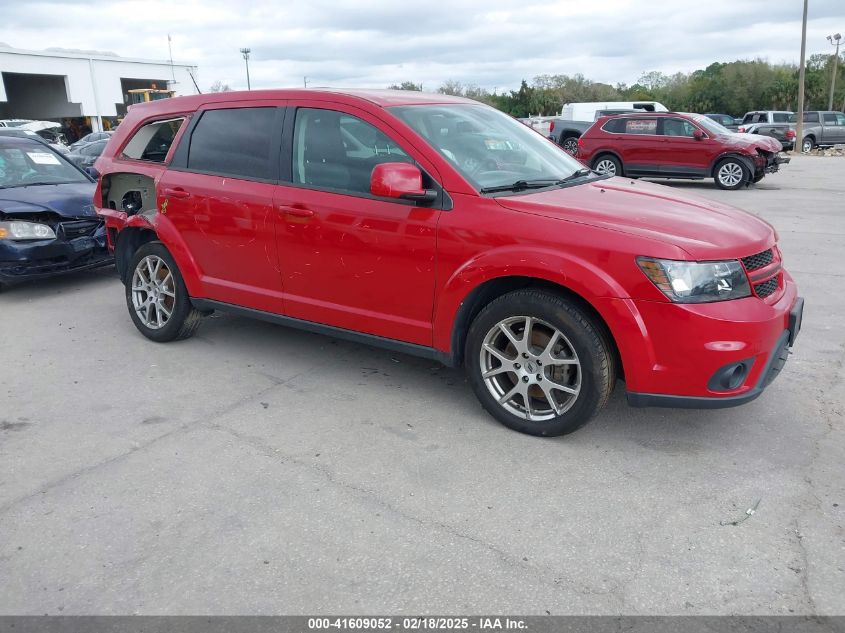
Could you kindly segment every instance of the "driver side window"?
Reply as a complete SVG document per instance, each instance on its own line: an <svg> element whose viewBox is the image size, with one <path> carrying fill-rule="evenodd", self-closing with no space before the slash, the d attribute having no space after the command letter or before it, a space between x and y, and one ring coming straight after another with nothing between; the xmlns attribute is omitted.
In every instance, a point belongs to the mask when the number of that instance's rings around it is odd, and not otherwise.
<svg viewBox="0 0 845 633"><path fill-rule="evenodd" d="M413 162L404 150L392 139L370 124L354 116L332 110L301 108L297 110L294 128L292 172L293 182L326 189L368 194L370 190L370 177L373 169L377 164L389 162Z"/></svg>

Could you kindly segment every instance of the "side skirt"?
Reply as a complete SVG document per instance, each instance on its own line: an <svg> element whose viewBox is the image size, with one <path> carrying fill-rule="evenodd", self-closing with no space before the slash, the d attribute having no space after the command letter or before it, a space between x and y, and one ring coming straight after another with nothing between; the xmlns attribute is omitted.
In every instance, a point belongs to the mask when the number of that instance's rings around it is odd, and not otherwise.
<svg viewBox="0 0 845 633"><path fill-rule="evenodd" d="M218 310L222 312L255 319L354 342L381 348L396 352L433 360L450 367L455 367L456 363L452 354L440 351L434 348L405 342L304 320L212 300L191 298L191 302L198 310L207 311Z"/></svg>

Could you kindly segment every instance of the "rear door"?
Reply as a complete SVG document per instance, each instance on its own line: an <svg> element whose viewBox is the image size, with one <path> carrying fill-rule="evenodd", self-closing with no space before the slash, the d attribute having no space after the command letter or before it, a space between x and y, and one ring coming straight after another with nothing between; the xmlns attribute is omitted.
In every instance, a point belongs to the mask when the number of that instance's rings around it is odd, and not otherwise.
<svg viewBox="0 0 845 633"><path fill-rule="evenodd" d="M822 141L826 144L832 144L845 143L845 115L841 113L823 113L823 136Z"/></svg>
<svg viewBox="0 0 845 633"><path fill-rule="evenodd" d="M629 175L659 175L662 158L665 147L661 142L658 130L658 122L657 117L638 117L621 119L624 123L621 127L619 146L621 157L623 161L625 173Z"/></svg>
<svg viewBox="0 0 845 633"><path fill-rule="evenodd" d="M169 169L162 175L157 188L159 207L179 233L199 269L205 298L277 313L283 312L280 271L276 254L273 198L278 179L282 121L284 109L279 102L256 101L213 104L197 112L183 138Z"/></svg>

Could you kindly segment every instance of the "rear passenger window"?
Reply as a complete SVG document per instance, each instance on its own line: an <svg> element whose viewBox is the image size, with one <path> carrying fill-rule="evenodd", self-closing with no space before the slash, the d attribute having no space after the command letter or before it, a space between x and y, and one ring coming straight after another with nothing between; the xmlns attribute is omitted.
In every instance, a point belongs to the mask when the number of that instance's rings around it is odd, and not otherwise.
<svg viewBox="0 0 845 633"><path fill-rule="evenodd" d="M788 123L791 115L788 113L782 112L773 113L773 123Z"/></svg>
<svg viewBox="0 0 845 633"><path fill-rule="evenodd" d="M191 135L187 167L191 171L262 180L275 180L277 175L272 173L272 152L279 149L278 140L272 134L276 111L274 107L245 108L209 110L203 113Z"/></svg>
<svg viewBox="0 0 845 633"><path fill-rule="evenodd" d="M628 134L645 135L655 135L657 132L657 119L626 119L624 133Z"/></svg>
<svg viewBox="0 0 845 633"><path fill-rule="evenodd" d="M123 150L123 154L126 158L144 160L154 162L164 162L169 150L178 131L185 118L177 118L148 123L142 126L135 134Z"/></svg>

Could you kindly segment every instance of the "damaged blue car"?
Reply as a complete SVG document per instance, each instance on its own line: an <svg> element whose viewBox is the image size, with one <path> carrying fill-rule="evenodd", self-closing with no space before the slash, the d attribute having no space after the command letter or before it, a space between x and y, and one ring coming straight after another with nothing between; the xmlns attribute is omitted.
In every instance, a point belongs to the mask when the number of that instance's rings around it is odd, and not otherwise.
<svg viewBox="0 0 845 633"><path fill-rule="evenodd" d="M107 249L104 223L96 214L92 203L95 186L94 179L44 143L25 138L0 137L0 286L27 280L110 265L114 262Z"/></svg>

